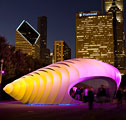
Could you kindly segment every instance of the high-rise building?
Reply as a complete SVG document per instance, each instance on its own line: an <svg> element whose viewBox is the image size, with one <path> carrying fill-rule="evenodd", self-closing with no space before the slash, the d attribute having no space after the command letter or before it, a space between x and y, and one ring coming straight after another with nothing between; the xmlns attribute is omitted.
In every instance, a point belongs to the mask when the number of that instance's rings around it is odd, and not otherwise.
<svg viewBox="0 0 126 120"><path fill-rule="evenodd" d="M114 42L114 47L115 61L115 65L114 63L115 67L117 67L119 69L124 69L125 65L124 61L125 53L125 42L124 37L125 39L124 34L124 17L123 12L124 14L123 10L124 12L123 7L123 0L105 0L105 6L106 14L108 15L112 15L113 17L113 26Z"/></svg>
<svg viewBox="0 0 126 120"><path fill-rule="evenodd" d="M54 62L56 62L66 60L71 58L71 50L69 46L62 40L60 41L55 41L54 44Z"/></svg>
<svg viewBox="0 0 126 120"><path fill-rule="evenodd" d="M112 15L99 15L100 12L96 11L93 11L89 12L77 12L76 15L76 57L79 58L86 58L97 59L108 63L114 65L114 45L113 40L114 42L113 29L113 19Z"/></svg>
<svg viewBox="0 0 126 120"><path fill-rule="evenodd" d="M40 54L39 53L40 50L38 40L40 36L40 35L27 21L23 20L21 24L20 24L16 30L16 35L15 48L16 50L20 50L25 54L33 56L33 58L39 58Z"/></svg>
<svg viewBox="0 0 126 120"><path fill-rule="evenodd" d="M96 12L92 12L92 11L88 13L86 12L78 12L76 15L76 57L82 57L98 59L111 64L118 68L120 70L126 69L125 68L125 48L124 25L123 6L123 0L105 0L105 8L106 14L104 15L100 15ZM103 49L101 49L102 47L103 45Z"/></svg>
<svg viewBox="0 0 126 120"><path fill-rule="evenodd" d="M40 34L40 39L39 37L40 43L40 56L41 58L45 58L45 54L44 54L46 50L47 44L47 17L45 16L39 16L38 19L38 24L37 29ZM44 52L44 50L45 50L45 51Z"/></svg>
<svg viewBox="0 0 126 120"><path fill-rule="evenodd" d="M45 16L39 16L38 19L38 28L37 29L40 34L40 44L42 48L46 48L47 46L47 17Z"/></svg>
<svg viewBox="0 0 126 120"><path fill-rule="evenodd" d="M124 21L123 12L123 0L105 0L105 12L108 14L112 14L113 10L116 11L116 18L118 21L119 22L123 23L122 22Z"/></svg>
<svg viewBox="0 0 126 120"><path fill-rule="evenodd" d="M46 63L50 61L50 51L47 47L47 17L45 16L39 16L38 19L38 25L37 29L40 34L40 39L39 37L40 45L40 58L44 60L43 61L47 62ZM48 64L50 64L49 62Z"/></svg>

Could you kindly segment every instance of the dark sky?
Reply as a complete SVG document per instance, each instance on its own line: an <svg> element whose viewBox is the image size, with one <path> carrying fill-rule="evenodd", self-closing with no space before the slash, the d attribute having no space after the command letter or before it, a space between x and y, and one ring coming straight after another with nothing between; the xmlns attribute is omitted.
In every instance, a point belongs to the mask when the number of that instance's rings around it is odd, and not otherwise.
<svg viewBox="0 0 126 120"><path fill-rule="evenodd" d="M101 10L101 0L0 0L0 35L4 36L7 39L10 44L14 45L15 43L15 37L16 29L23 20L25 20L29 22L36 30L37 28L37 17L40 16L47 16L48 25L47 38L47 46L52 52L53 50L54 40L63 40L69 45L72 50L72 57L75 57L75 28L76 22L75 13L79 11L86 11ZM126 2L126 0L123 1Z"/></svg>

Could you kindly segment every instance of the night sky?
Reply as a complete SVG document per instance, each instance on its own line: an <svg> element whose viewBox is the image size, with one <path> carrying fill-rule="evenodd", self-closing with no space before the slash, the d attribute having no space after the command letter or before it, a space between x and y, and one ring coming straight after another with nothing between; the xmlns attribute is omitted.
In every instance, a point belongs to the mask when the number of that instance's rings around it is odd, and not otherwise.
<svg viewBox="0 0 126 120"><path fill-rule="evenodd" d="M0 0L0 35L4 36L8 41L9 43L13 45L15 44L16 30L16 29L23 20L25 20L29 22L36 30L37 28L37 17L40 16L47 16L47 20L48 24L47 23L48 28L47 33L47 46L51 51L52 52L53 50L54 40L64 40L70 47L72 51L72 57L75 57L75 44L76 40L75 33L76 29L75 24L76 26L76 20L75 13L79 11L93 11L97 10L101 11L101 0ZM123 1L126 3L126 0Z"/></svg>

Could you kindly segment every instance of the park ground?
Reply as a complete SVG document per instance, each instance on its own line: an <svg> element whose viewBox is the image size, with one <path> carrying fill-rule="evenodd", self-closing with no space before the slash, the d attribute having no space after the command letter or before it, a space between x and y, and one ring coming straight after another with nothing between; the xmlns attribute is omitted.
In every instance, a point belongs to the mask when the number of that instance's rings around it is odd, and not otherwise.
<svg viewBox="0 0 126 120"><path fill-rule="evenodd" d="M97 103L94 103L94 109L89 111L87 103L86 104L74 105L34 105L29 105L23 104L17 101L0 101L0 120L126 120L126 103L123 103L122 107L121 108L117 108L116 106L116 102L104 104L102 108L99 107L101 106Z"/></svg>

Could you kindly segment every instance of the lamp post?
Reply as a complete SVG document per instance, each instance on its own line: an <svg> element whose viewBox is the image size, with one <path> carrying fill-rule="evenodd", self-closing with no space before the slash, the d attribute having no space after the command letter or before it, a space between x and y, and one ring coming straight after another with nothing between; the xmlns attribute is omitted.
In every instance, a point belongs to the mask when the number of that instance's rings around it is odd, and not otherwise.
<svg viewBox="0 0 126 120"><path fill-rule="evenodd" d="M2 74L3 64L4 60L2 59L1 59L1 64L0 77L0 85L2 81Z"/></svg>
<svg viewBox="0 0 126 120"><path fill-rule="evenodd" d="M31 68L29 68L28 70L30 73L31 69Z"/></svg>

